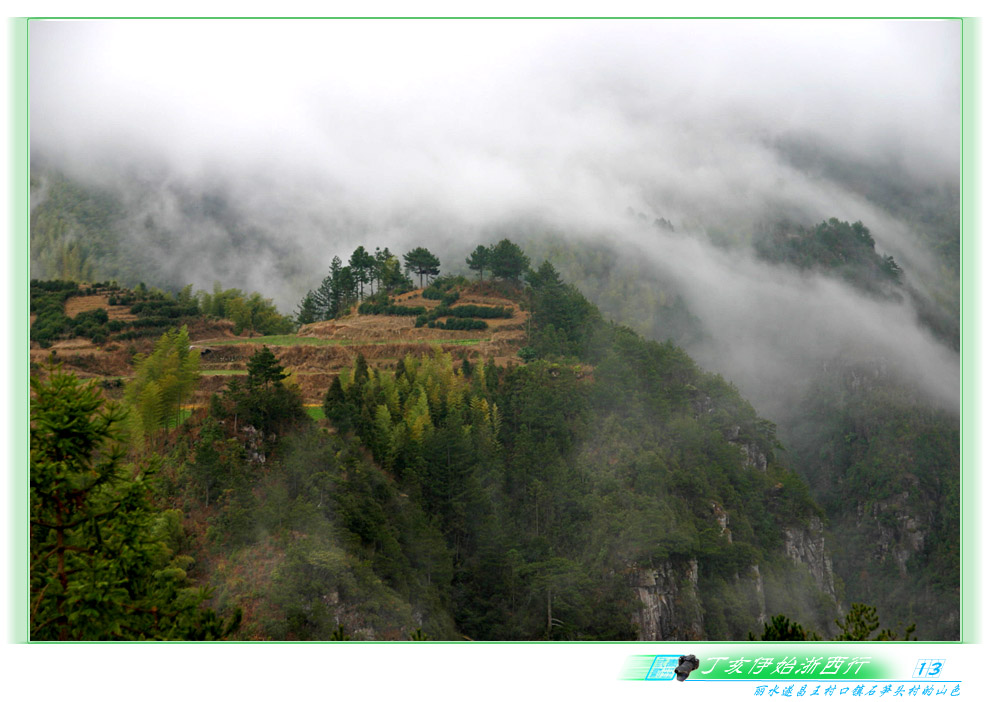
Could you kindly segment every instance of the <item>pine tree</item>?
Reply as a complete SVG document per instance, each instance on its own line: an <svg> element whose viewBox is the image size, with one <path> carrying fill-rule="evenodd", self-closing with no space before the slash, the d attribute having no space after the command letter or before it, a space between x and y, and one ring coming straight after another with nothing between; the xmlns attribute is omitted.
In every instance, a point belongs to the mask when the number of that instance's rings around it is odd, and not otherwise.
<svg viewBox="0 0 993 702"><path fill-rule="evenodd" d="M358 290L360 299L364 297L364 293L363 284L370 283L373 279L373 272L376 265L376 259L365 250L363 246L359 246L353 253L349 261L349 265L353 273L355 279L358 285Z"/></svg>
<svg viewBox="0 0 993 702"><path fill-rule="evenodd" d="M412 272L417 273L420 279L420 286L423 287L425 275L430 277L438 275L440 271L440 260L424 247L418 247L404 255L405 269Z"/></svg>
<svg viewBox="0 0 993 702"><path fill-rule="evenodd" d="M503 239L491 248L489 255L489 268L495 277L510 281L517 281L529 269L530 259L525 255L520 247L507 239Z"/></svg>
<svg viewBox="0 0 993 702"><path fill-rule="evenodd" d="M257 351L249 360L247 364L248 376L248 387L253 388L261 388L267 390L290 375L284 372L284 367L280 365L272 351L266 345L261 350Z"/></svg>
<svg viewBox="0 0 993 702"><path fill-rule="evenodd" d="M484 270L489 269L490 259L490 249L480 244L465 260L470 269L479 272L480 281L482 281Z"/></svg>
<svg viewBox="0 0 993 702"><path fill-rule="evenodd" d="M153 474L146 467L134 472L121 465L124 454L118 430L126 412L114 403L104 403L97 387L57 368L49 368L47 380L32 378L30 490L31 504L30 576L31 580L30 630L32 640L184 639L222 638L237 625L238 616L227 625L201 606L211 593L186 586L187 559L176 559L163 537L164 517L155 514L147 498Z"/></svg>
<svg viewBox="0 0 993 702"><path fill-rule="evenodd" d="M298 307L296 320L298 324L303 325L312 323L321 320L320 313L320 309L313 291L308 291Z"/></svg>

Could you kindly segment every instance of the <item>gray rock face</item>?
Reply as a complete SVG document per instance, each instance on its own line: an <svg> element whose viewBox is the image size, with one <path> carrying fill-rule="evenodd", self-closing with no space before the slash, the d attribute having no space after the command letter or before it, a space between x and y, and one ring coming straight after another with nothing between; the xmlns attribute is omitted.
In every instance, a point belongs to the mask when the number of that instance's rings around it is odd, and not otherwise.
<svg viewBox="0 0 993 702"><path fill-rule="evenodd" d="M695 558L683 561L665 561L645 567L632 568L629 572L629 581L641 605L633 617L641 640L697 640L705 637L703 611L698 586L698 565ZM812 516L807 523L784 529L785 553L801 571L809 572L818 590L828 595L838 608L832 564L826 548L822 521ZM753 564L746 570L734 575L733 584L748 598L750 613L759 629L769 620L769 611L776 612L776 602L767 603L764 579L759 565ZM722 535L731 540L727 513L715 502L710 502L717 525Z"/></svg>
<svg viewBox="0 0 993 702"><path fill-rule="evenodd" d="M812 517L805 525L791 527L787 527L784 532L786 553L796 565L805 567L810 573L820 590L837 600L831 561L826 550L822 523L818 517Z"/></svg>
<svg viewBox="0 0 993 702"><path fill-rule="evenodd" d="M728 543L732 543L733 541L732 533L728 525L729 521L729 516L724 510L722 506L717 503L712 501L710 504L715 516L718 526L720 535L728 541Z"/></svg>
<svg viewBox="0 0 993 702"><path fill-rule="evenodd" d="M761 626L767 622L768 618L765 606L765 597L763 581L759 566L756 564L751 566L749 575L754 581L756 592L756 600L759 606L758 625Z"/></svg>
<svg viewBox="0 0 993 702"><path fill-rule="evenodd" d="M757 444L753 443L748 443L740 446L739 447L743 455L743 465L747 468L753 468L763 472L767 471L768 459L765 453L760 450Z"/></svg>
<svg viewBox="0 0 993 702"><path fill-rule="evenodd" d="M668 561L644 568L634 568L631 572L631 583L642 606L634 615L634 621L639 633L639 639L656 641L671 640L698 640L704 637L703 613L697 588L698 578L698 564L694 558L686 562L674 564Z"/></svg>
<svg viewBox="0 0 993 702"><path fill-rule="evenodd" d="M909 492L904 492L890 499L869 504L861 503L857 506L857 523L860 528L873 531L876 548L874 556L878 561L883 561L889 554L896 562L902 576L907 574L906 564L910 556L922 550L928 533L928 527L914 516L909 505Z"/></svg>

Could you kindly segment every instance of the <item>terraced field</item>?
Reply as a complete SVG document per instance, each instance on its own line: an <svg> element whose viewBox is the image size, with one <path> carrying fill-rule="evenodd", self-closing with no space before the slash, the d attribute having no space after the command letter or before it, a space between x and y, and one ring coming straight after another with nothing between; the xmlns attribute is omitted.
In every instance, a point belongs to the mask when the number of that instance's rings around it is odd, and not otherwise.
<svg viewBox="0 0 993 702"><path fill-rule="evenodd" d="M297 334L249 337L235 336L227 321L200 321L190 325L191 347L201 352L201 378L189 407L206 405L211 395L222 391L231 378L246 375L248 359L263 346L269 347L299 386L312 415L317 416L325 393L333 378L341 369L352 364L359 353L364 355L371 367L390 368L408 354L419 354L440 350L451 355L455 364L467 359L473 362L494 358L499 365L518 363L517 352L525 340L526 313L513 301L493 296L464 294L453 307L463 304L510 307L512 317L487 320L488 329L469 331L416 327L413 317L353 314L339 319L305 325ZM115 342L99 345L78 338L59 341L50 349L32 348L32 361L42 365L54 351L56 359L81 376L101 380L107 396L120 397L124 385L131 376L131 360L135 353L148 353L155 341L151 338L134 343ZM76 313L107 304L104 296L70 298L66 313ZM420 290L396 298L395 304L436 308L439 301L422 298ZM120 315L122 309L107 306L108 311Z"/></svg>

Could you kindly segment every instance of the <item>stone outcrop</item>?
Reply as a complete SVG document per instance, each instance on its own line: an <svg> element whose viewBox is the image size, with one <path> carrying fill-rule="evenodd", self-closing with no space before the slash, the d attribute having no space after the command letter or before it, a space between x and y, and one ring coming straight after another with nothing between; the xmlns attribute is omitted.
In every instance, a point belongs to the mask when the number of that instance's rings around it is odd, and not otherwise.
<svg viewBox="0 0 993 702"><path fill-rule="evenodd" d="M875 502L870 505L863 503L858 504L856 509L857 523L860 529L872 534L872 539L876 546L874 556L876 560L883 561L890 555L898 566L901 575L907 575L907 562L910 557L923 549L927 535L927 527L913 515L909 504L909 492L906 491L888 500Z"/></svg>
<svg viewBox="0 0 993 702"><path fill-rule="evenodd" d="M696 640L704 638L703 612L697 587L698 581L698 567L695 558L681 563L664 562L660 564L634 568L631 572L631 583L642 606L634 616L640 640Z"/></svg>
<svg viewBox="0 0 993 702"><path fill-rule="evenodd" d="M803 525L787 527L784 531L786 553L796 565L804 567L811 575L820 590L837 600L831 561L826 549L822 522L816 515Z"/></svg>

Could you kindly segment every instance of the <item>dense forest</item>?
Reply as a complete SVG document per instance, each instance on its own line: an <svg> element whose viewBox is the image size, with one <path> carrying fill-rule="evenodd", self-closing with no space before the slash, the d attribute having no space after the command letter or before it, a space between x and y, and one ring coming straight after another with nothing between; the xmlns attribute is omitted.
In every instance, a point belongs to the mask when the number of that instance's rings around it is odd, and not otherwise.
<svg viewBox="0 0 993 702"><path fill-rule="evenodd" d="M90 423L93 433L75 453L81 473L70 481L80 516L42 514L65 501L31 482L39 513L31 531L34 638L129 638L139 630L154 638L571 640L804 638L844 636L852 628L892 639L914 624L919 638L957 638L959 584L958 417L910 385L884 357L834 357L789 386L769 413L755 411L736 384L699 366L720 348L687 287L615 247L548 234L516 243L513 234L449 259L416 244L401 255L381 246L332 257L323 280L294 275L306 291L293 314L283 314L266 294L216 284L206 292L152 265L156 252L130 247L125 204L109 193L39 168L32 232L32 282L33 438L51 413ZM909 304L928 334L957 350L957 311L883 250L863 223L830 219L817 224L777 223L739 244L767 265L834 280L870 299ZM397 319L399 341L422 343L386 360L354 350L334 366L298 370L280 346L308 340L300 332L357 318ZM222 332L254 343L241 364L202 374L194 351ZM521 339L510 351L484 352L472 337L520 327ZM236 230L221 199L194 205ZM133 587L99 590L97 575L112 570ZM140 529L133 562L108 556ZM171 614L153 627L125 621L151 609ZM32 444L32 475L45 475L46 448ZM71 301L103 296L107 305L69 313ZM453 346L429 345L418 334L450 334ZM90 355L62 350L74 338L93 345ZM114 353L127 359L128 370L103 370ZM99 396L64 372L98 380ZM674 226L663 217L644 226L662 233ZM93 483L84 476L99 463L108 476ZM234 246L259 252L249 231ZM87 584L67 576L84 570L93 574ZM209 401L192 397L210 380Z"/></svg>
<svg viewBox="0 0 993 702"><path fill-rule="evenodd" d="M36 383L34 425L39 440L63 384L88 398L70 418L86 417L93 435L74 453L85 476L92 456L107 456L108 472L127 457L136 466L158 464L158 474L129 483L116 475L86 486L85 515L99 514L103 504L139 498L164 508L172 533L154 545L164 554L127 578L157 582L166 576L211 584L216 609L233 621L251 603L240 635L282 639L419 635L450 639L634 639L640 635L638 589L670 587L686 605L672 613L670 637L745 638L768 605L756 593L757 581L784 612L823 628L836 613L832 581L817 583L805 563L791 560L785 546L792 532L811 530L819 515L799 478L774 462L775 428L763 420L721 378L703 373L676 346L643 341L627 329L609 324L546 263L523 289L505 281L507 296L525 296L533 317L527 363L509 367L455 360L446 353L406 357L393 368L371 370L361 354L331 382L322 406L334 432L313 423L272 352L264 347L250 358L247 371L179 426L175 421L198 365L185 329L164 334L149 354L139 356L121 408L98 403L94 392L53 367ZM38 601L62 612L74 603L52 595L95 586L80 581L59 587L63 572L42 567L58 533L57 519L39 517L34 535ZM70 638L120 636L129 605L117 602L111 612L80 613L88 628L68 629ZM260 595L248 591L228 570L255 569L264 556L278 563ZM83 530L70 538L77 557L111 560L103 548L90 552L93 534ZM33 484L41 508L42 470L54 460L38 451ZM132 427L128 442L104 445L114 424ZM166 560L185 543L198 558ZM203 632L167 629L162 636L192 636ZM641 583L650 573L661 573L650 588ZM61 523L75 524L82 519L70 513ZM204 568L217 559L227 567Z"/></svg>

